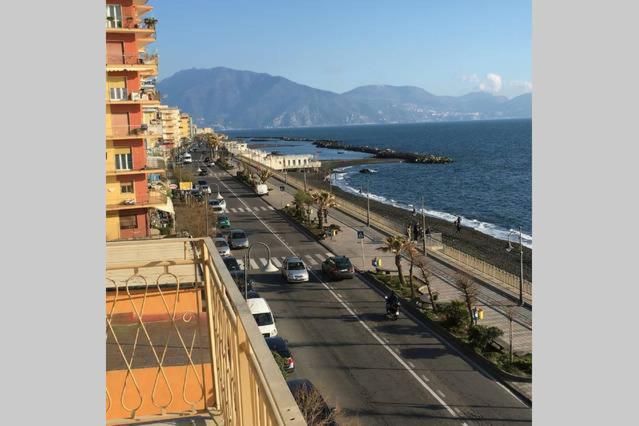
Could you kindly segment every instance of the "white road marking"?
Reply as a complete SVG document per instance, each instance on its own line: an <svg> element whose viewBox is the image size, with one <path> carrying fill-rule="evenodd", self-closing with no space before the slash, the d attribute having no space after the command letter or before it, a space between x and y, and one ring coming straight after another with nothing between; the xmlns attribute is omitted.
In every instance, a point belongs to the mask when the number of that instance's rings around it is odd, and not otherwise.
<svg viewBox="0 0 639 426"><path fill-rule="evenodd" d="M444 399L445 397L445 395L441 390L437 389L437 391Z"/></svg>
<svg viewBox="0 0 639 426"><path fill-rule="evenodd" d="M237 208L238 212L242 212L243 214L244 210L243 208L242 208Z"/></svg>
<svg viewBox="0 0 639 426"><path fill-rule="evenodd" d="M457 417L457 415L432 389L429 385L410 368L403 359L396 354L372 329L355 314L351 308L339 299L334 291L330 288L328 284L323 281L320 276L313 271L309 272L314 275L316 279L320 282L335 299L339 301L346 310L360 323L362 327L370 333L372 337L376 340L415 378L419 384L429 392L453 417ZM286 247L292 255L296 255L292 248L285 243L283 241L264 221L254 214L254 215L263 225L271 233ZM234 191L229 188L225 183L221 181L222 185L226 187L236 198L237 196ZM246 205L243 199L238 198L242 204Z"/></svg>
<svg viewBox="0 0 639 426"><path fill-rule="evenodd" d="M408 364L409 364L411 368L415 368L415 365L411 362L409 360Z"/></svg>
<svg viewBox="0 0 639 426"><path fill-rule="evenodd" d="M275 210L274 207L270 206L268 206L268 209L271 210Z"/></svg>
<svg viewBox="0 0 639 426"><path fill-rule="evenodd" d="M278 259L277 257L272 257L271 260L273 264L276 264L274 265L278 267L278 268L282 266L282 264Z"/></svg>
<svg viewBox="0 0 639 426"><path fill-rule="evenodd" d="M309 255L305 255L303 256L307 259L307 263L310 263L312 265L318 265L318 262L315 260Z"/></svg>
<svg viewBox="0 0 639 426"><path fill-rule="evenodd" d="M268 263L266 258L259 258L260 264L261 262L263 266L266 266L267 264Z"/></svg>
<svg viewBox="0 0 639 426"><path fill-rule="evenodd" d="M268 211L268 208L264 206L261 206L261 209L264 211Z"/></svg>
<svg viewBox="0 0 639 426"><path fill-rule="evenodd" d="M420 376L423 378L425 382L429 382L430 380L424 375Z"/></svg>
<svg viewBox="0 0 639 426"><path fill-rule="evenodd" d="M384 337L382 338L387 342L385 343L390 343L390 340L388 338Z"/></svg>
<svg viewBox="0 0 639 426"><path fill-rule="evenodd" d="M249 264L250 262L250 267L253 269L258 269L259 267L255 260L252 258L251 257Z"/></svg>
<svg viewBox="0 0 639 426"><path fill-rule="evenodd" d="M323 262L325 259L325 257L320 254L315 254L315 256L321 261L319 262Z"/></svg>
<svg viewBox="0 0 639 426"><path fill-rule="evenodd" d="M325 253L325 254L327 258L329 257L333 257L335 256L331 253L327 253L329 252Z"/></svg>
<svg viewBox="0 0 639 426"><path fill-rule="evenodd" d="M237 211L237 209L235 208L230 208L230 210L234 213L238 212Z"/></svg>

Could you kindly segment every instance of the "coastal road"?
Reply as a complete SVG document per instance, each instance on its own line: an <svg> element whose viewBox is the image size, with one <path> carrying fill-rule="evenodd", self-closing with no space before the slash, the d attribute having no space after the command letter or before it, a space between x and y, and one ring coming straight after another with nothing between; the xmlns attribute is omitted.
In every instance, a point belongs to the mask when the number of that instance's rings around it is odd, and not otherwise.
<svg viewBox="0 0 639 426"><path fill-rule="evenodd" d="M278 267L283 257L295 254L303 258L312 270L310 283L285 284L278 273L268 274L252 271L250 277L256 280L256 288L273 309L279 334L288 340L296 362L296 372L291 376L308 378L316 385L331 406L338 407L340 424L383 425L436 423L441 424L519 424L531 422L531 409L495 381L477 369L424 326L402 315L398 321L389 322L384 319L384 297L357 277L334 283L324 281L319 271L319 264L329 253L322 245L308 238L263 199L257 197L254 192L218 168L213 168L211 176L203 179L220 186L233 228L245 229L252 243L262 241L270 246L272 260ZM253 259L249 266L264 265L267 256L264 249L255 247L251 254ZM236 250L233 255L241 259L245 250Z"/></svg>

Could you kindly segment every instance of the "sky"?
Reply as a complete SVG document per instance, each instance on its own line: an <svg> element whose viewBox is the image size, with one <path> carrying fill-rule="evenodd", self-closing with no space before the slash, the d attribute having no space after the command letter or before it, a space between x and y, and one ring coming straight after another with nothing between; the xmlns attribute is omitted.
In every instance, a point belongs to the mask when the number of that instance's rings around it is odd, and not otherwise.
<svg viewBox="0 0 639 426"><path fill-rule="evenodd" d="M232 0L149 0L154 10L147 15L157 17L157 40L148 50L156 49L160 57L159 79L166 78L183 69L223 66L236 69L279 75L298 83L321 89L342 93L362 85L407 85L420 87L437 95L461 95L475 91L484 91L509 97L532 91L531 66L531 0L414 0L391 1L371 0L312 1L300 0Z"/></svg>

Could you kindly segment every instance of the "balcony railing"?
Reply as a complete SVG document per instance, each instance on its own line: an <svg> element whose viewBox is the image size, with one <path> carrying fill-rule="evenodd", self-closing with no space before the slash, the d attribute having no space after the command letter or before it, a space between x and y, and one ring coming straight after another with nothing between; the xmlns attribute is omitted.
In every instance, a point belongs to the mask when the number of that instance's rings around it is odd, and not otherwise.
<svg viewBox="0 0 639 426"><path fill-rule="evenodd" d="M108 138L127 137L157 137L161 136L161 129L157 126L151 126L143 124L134 124L130 125L112 125L107 128L106 135Z"/></svg>
<svg viewBox="0 0 639 426"><path fill-rule="evenodd" d="M139 53L131 54L120 53L116 54L107 54L106 61L107 65L158 65L158 55L155 53L151 54L147 53Z"/></svg>
<svg viewBox="0 0 639 426"><path fill-rule="evenodd" d="M306 424L245 302L210 239L171 239L107 243L106 288L106 366L106 418L108 424L134 423L141 421L160 421L178 417L204 416L226 425L302 425Z"/></svg>

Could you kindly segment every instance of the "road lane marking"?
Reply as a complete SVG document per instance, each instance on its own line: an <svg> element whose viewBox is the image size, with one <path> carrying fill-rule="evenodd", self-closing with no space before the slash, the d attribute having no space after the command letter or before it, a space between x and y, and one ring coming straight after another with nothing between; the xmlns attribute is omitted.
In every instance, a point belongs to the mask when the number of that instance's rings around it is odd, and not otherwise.
<svg viewBox="0 0 639 426"><path fill-rule="evenodd" d="M441 390L437 389L437 391L444 399L445 397L445 395Z"/></svg>
<svg viewBox="0 0 639 426"><path fill-rule="evenodd" d="M321 262L322 262L326 259L320 254L315 254L315 255L320 261Z"/></svg>
<svg viewBox="0 0 639 426"><path fill-rule="evenodd" d="M238 212L242 212L243 214L244 210L243 208L237 208L238 210Z"/></svg>
<svg viewBox="0 0 639 426"><path fill-rule="evenodd" d="M331 253L327 253L329 252L325 253L325 255L327 258L332 257L333 257L335 256Z"/></svg>
<svg viewBox="0 0 639 426"><path fill-rule="evenodd" d="M282 266L281 262L276 257L272 257L271 260L278 268Z"/></svg>
<svg viewBox="0 0 639 426"><path fill-rule="evenodd" d="M430 380L424 375L420 376L423 378L425 382L429 382Z"/></svg>
<svg viewBox="0 0 639 426"><path fill-rule="evenodd" d="M382 338L387 342L385 343L390 343L390 340L388 338L384 337Z"/></svg>
<svg viewBox="0 0 639 426"><path fill-rule="evenodd" d="M271 210L275 210L274 207L270 206L268 206L268 209Z"/></svg>
<svg viewBox="0 0 639 426"><path fill-rule="evenodd" d="M259 258L260 264L261 262L263 266L266 266L268 263L266 258Z"/></svg>
<svg viewBox="0 0 639 426"><path fill-rule="evenodd" d="M234 213L238 212L237 211L236 208L230 208L230 210Z"/></svg>
<svg viewBox="0 0 639 426"><path fill-rule="evenodd" d="M252 258L251 257L249 264L250 262L250 267L253 269L258 269L259 267L255 260Z"/></svg>
<svg viewBox="0 0 639 426"><path fill-rule="evenodd" d="M268 208L265 206L261 206L261 209L264 211L268 211Z"/></svg>
<svg viewBox="0 0 639 426"><path fill-rule="evenodd" d="M408 372L411 375L416 379L418 383L432 395L453 417L457 417L457 415L432 389L428 384L407 365L402 358L398 355L364 322L353 311L349 306L339 299L335 292L331 289L327 283L323 281L319 275L313 271L310 271L315 277L327 290L334 298L340 302L345 309L360 323L362 327L370 333L373 338L381 344L383 348L387 350ZM296 255L292 248L285 243L263 220L253 213L254 215L273 236L275 236L292 255ZM243 199L238 197L225 183L221 181L222 185L226 187L233 195L239 199L242 204L246 205Z"/></svg>
<svg viewBox="0 0 639 426"><path fill-rule="evenodd" d="M308 263L310 263L312 265L318 265L318 262L313 258L309 255L304 255L304 258L306 258Z"/></svg>
<svg viewBox="0 0 639 426"><path fill-rule="evenodd" d="M415 365L411 362L409 360L408 364L412 367L410 368L415 368Z"/></svg>

